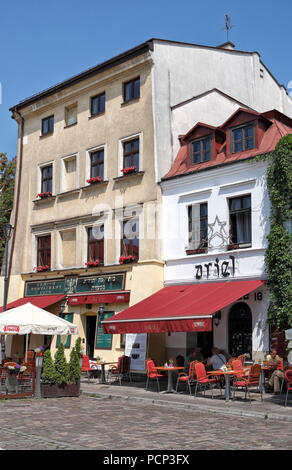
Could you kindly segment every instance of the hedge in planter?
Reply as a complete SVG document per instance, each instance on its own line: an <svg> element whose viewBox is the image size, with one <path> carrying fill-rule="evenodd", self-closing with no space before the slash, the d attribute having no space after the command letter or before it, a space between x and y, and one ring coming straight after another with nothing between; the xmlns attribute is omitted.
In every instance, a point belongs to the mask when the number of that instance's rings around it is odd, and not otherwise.
<svg viewBox="0 0 292 470"><path fill-rule="evenodd" d="M44 358L42 378L41 391L43 398L57 397L72 396L76 397L80 395L80 382L81 370L79 362L79 358L78 347L79 343L77 343L77 351L75 347L71 351L69 364L67 364L64 351L64 346L61 342L55 355L55 363L52 360L50 351L46 351Z"/></svg>

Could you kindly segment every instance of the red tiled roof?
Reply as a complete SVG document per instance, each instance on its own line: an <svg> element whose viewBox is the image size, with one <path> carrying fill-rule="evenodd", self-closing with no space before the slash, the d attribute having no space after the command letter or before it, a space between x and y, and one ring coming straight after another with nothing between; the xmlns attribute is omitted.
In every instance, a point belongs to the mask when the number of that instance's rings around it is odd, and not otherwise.
<svg viewBox="0 0 292 470"><path fill-rule="evenodd" d="M225 142L214 160L189 166L188 161L189 159L188 144L186 143L182 145L170 170L162 179L166 179L188 174L221 165L239 161L267 153L274 150L280 138L288 134L292 134L292 120L285 116L287 122L291 121L291 126L287 125L275 118L268 117L271 123L270 127L266 130L260 143L259 147L247 151L226 155L224 150L226 145ZM230 118L223 124L226 125ZM223 125L217 128L222 129ZM265 116L262 117L266 120ZM261 116L261 114L255 113Z"/></svg>

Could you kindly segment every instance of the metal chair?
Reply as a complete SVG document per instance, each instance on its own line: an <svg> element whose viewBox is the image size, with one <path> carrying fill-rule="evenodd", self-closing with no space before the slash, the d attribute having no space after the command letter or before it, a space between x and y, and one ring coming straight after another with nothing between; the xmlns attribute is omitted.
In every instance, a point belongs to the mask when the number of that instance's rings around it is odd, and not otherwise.
<svg viewBox="0 0 292 470"><path fill-rule="evenodd" d="M196 381L195 397L196 397L198 388L204 388L204 397L207 386L211 389L212 393L212 400L213 398L213 388L218 385L220 386L220 395L222 389L220 380L218 377L214 378L209 378L211 377L207 376L205 367L203 363L199 362L195 364L195 371L197 380ZM216 374L214 371L214 375L216 376Z"/></svg>
<svg viewBox="0 0 292 470"><path fill-rule="evenodd" d="M186 391L188 387L191 396L191 386L196 384L196 380L195 365L199 361L194 361L190 363L189 368L189 373L187 374L184 372L179 373L178 376L176 386L176 392L178 389L178 385L181 384L185 384L186 386Z"/></svg>
<svg viewBox="0 0 292 470"><path fill-rule="evenodd" d="M125 356L120 356L118 359L118 365L111 365L109 368L107 376L107 381L111 383L112 379L116 380L119 380L121 386L122 384L122 380L126 378L128 378L131 383L132 381L130 370L130 358L131 357L123 355Z"/></svg>
<svg viewBox="0 0 292 470"><path fill-rule="evenodd" d="M248 394L250 401L250 405L251 403L250 390L252 387L257 387L259 391L261 396L261 401L262 399L262 391L260 385L260 378L261 366L258 364L256 364L251 367L247 377L236 377L236 374L231 389L232 387L234 391L233 398L234 401L235 395L235 390L240 388L244 390L245 392L245 400L247 395Z"/></svg>
<svg viewBox="0 0 292 470"><path fill-rule="evenodd" d="M285 401L285 408L287 405L287 403L289 391L292 391L292 370L290 369L289 369L285 371L285 377L287 389Z"/></svg>
<svg viewBox="0 0 292 470"><path fill-rule="evenodd" d="M146 365L147 369L147 373L146 390L146 392L148 388L149 380L154 379L156 380L157 384L158 392L160 392L159 379L164 377L164 375L158 373L156 367L155 369L155 364L153 360L148 360Z"/></svg>

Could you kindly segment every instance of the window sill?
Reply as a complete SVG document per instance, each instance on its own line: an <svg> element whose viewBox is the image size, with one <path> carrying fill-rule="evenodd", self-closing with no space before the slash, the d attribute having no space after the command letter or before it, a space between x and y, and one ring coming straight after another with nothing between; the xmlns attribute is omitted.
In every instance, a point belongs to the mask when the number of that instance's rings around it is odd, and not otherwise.
<svg viewBox="0 0 292 470"><path fill-rule="evenodd" d="M53 135L54 134L53 130L52 132L49 132L45 134L42 134L38 137L41 139L45 139L45 138Z"/></svg>
<svg viewBox="0 0 292 470"><path fill-rule="evenodd" d="M102 112L92 115L91 114L88 118L88 120L91 120L100 116L101 116L105 115L105 111L102 111Z"/></svg>
<svg viewBox="0 0 292 470"><path fill-rule="evenodd" d="M75 123L67 125L64 126L64 129L70 128L76 126L78 122L76 121Z"/></svg>
<svg viewBox="0 0 292 470"><path fill-rule="evenodd" d="M140 96L136 98L133 98L127 101L123 101L121 104L121 107L126 107L126 106L140 101Z"/></svg>
<svg viewBox="0 0 292 470"><path fill-rule="evenodd" d="M246 243L242 244L237 244L227 245L227 250L229 251L239 249L243 249L252 247L252 244L250 243Z"/></svg>
<svg viewBox="0 0 292 470"><path fill-rule="evenodd" d="M207 253L208 250L205 248L201 248L203 249L186 249L186 254L189 255L194 255Z"/></svg>
<svg viewBox="0 0 292 470"><path fill-rule="evenodd" d="M59 199L69 196L77 194L79 194L80 190L81 189L73 189L75 190L71 190L60 193L55 196Z"/></svg>
<svg viewBox="0 0 292 470"><path fill-rule="evenodd" d="M42 198L34 200L33 201L34 204L44 204L46 202L50 202L55 201L56 197L56 195L55 197L54 195L49 197L43 198Z"/></svg>
<svg viewBox="0 0 292 470"><path fill-rule="evenodd" d="M80 188L82 191L86 191L94 188L98 188L98 187L107 185L110 182L107 180L105 180L101 182L92 183L87 185Z"/></svg>
<svg viewBox="0 0 292 470"><path fill-rule="evenodd" d="M135 171L137 172L127 173L129 174L124 174L124 175L113 178L114 181L119 181L124 180L130 177L139 176L143 176L145 172L143 171Z"/></svg>

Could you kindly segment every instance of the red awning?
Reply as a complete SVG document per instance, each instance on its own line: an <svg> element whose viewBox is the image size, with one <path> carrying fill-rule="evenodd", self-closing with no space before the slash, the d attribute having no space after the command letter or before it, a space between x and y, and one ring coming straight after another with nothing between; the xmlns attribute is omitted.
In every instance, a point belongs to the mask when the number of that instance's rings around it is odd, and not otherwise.
<svg viewBox="0 0 292 470"><path fill-rule="evenodd" d="M171 332L202 331L212 331L212 316L219 310L231 304L245 295L263 285L265 281L257 280L251 280L249 281L235 281L189 285L185 285L165 287L153 295L130 307L118 314L103 322L103 327L104 333L118 334L127 333L148 333Z"/></svg>
<svg viewBox="0 0 292 470"><path fill-rule="evenodd" d="M107 293L86 295L76 295L68 297L68 304L71 305L89 304L110 303L125 303L129 302L130 296L129 292L122 291L122 292Z"/></svg>
<svg viewBox="0 0 292 470"><path fill-rule="evenodd" d="M36 306L40 308L45 308L56 303L66 297L63 294L61 295L54 295L42 296L24 297L12 302L8 304L7 305L6 310L10 310L10 309L18 307L29 302ZM3 312L3 307L0 307L0 312Z"/></svg>

